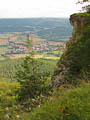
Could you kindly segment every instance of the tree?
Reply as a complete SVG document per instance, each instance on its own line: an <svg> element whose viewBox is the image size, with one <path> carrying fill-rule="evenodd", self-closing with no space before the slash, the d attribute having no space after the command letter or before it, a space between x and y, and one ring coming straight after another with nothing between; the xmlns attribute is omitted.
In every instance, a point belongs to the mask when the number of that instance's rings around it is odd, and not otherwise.
<svg viewBox="0 0 90 120"><path fill-rule="evenodd" d="M85 2L90 2L90 0L78 0L78 3L82 3L81 4Z"/></svg>
<svg viewBox="0 0 90 120"><path fill-rule="evenodd" d="M44 94L42 93L46 92L47 85L45 85L46 80L47 80L49 75L50 75L48 71L46 73L45 70L43 74L43 72L40 72L40 68L42 64L41 62L35 59L34 58L34 53L31 48L32 44L32 40L28 38L30 37L28 35L27 38L27 45L29 52L29 56L25 57L23 63L19 69L16 76L17 76L17 81L20 83L21 87L19 91L18 98L21 101L26 101L26 100L34 98L34 99L41 94Z"/></svg>
<svg viewBox="0 0 90 120"><path fill-rule="evenodd" d="M90 5L89 5L82 7L82 9L88 13L90 13Z"/></svg>
<svg viewBox="0 0 90 120"><path fill-rule="evenodd" d="M88 13L90 13L90 5L85 5L87 6L82 7L82 10ZM82 4L86 2L89 3L90 1L90 0L78 0L78 2L76 2Z"/></svg>

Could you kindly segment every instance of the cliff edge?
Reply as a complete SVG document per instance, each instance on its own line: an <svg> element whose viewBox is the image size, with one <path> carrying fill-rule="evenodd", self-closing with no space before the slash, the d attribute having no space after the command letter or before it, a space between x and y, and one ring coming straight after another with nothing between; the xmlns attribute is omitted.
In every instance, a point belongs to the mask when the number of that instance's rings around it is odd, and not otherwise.
<svg viewBox="0 0 90 120"><path fill-rule="evenodd" d="M68 42L67 42L65 51L60 59L57 64L57 67L52 78L52 83L51 83L53 87L55 87L63 85L71 84L76 85L82 82L82 80L89 81L90 73L90 14L88 13L81 13L79 14L74 14L70 16L70 22L73 26L73 29L72 36Z"/></svg>

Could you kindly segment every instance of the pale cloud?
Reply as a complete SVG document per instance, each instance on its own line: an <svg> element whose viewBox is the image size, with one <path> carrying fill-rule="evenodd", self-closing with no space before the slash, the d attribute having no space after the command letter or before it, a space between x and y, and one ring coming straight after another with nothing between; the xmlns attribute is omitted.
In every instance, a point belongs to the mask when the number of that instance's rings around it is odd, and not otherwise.
<svg viewBox="0 0 90 120"><path fill-rule="evenodd" d="M80 5L76 5L75 2L76 4L76 0L0 0L0 18L22 18L37 17L68 17L75 12L78 12L79 8L80 10Z"/></svg>

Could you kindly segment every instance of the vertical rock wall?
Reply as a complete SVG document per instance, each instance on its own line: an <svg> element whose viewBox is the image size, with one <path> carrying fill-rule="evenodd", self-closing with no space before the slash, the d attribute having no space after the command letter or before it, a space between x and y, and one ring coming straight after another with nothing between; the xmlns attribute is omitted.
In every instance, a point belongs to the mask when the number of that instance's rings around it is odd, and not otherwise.
<svg viewBox="0 0 90 120"><path fill-rule="evenodd" d="M90 48L89 50L90 46L90 17L88 13L87 17L84 13L82 14L77 14L71 15L70 19L70 23L73 25L73 29L72 36L68 42L67 42L65 51L64 52L62 56L57 64L57 69L56 69L52 78L52 86L55 87L63 85L72 84L76 85L77 84L80 82L83 77L83 71L87 72L89 71L90 59Z"/></svg>

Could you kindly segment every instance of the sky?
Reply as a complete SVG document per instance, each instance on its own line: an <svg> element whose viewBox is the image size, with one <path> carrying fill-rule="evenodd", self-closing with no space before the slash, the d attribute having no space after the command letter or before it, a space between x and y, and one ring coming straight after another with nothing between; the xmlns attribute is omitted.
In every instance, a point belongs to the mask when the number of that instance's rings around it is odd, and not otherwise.
<svg viewBox="0 0 90 120"><path fill-rule="evenodd" d="M40 17L68 17L72 14L77 12L81 9L80 8L81 5L77 5L76 2L78 1L74 0L0 0L0 18L25 18Z"/></svg>

